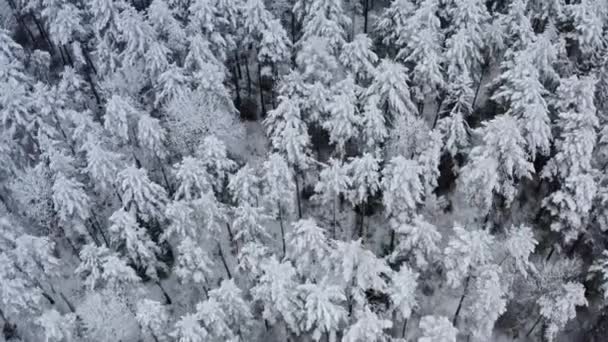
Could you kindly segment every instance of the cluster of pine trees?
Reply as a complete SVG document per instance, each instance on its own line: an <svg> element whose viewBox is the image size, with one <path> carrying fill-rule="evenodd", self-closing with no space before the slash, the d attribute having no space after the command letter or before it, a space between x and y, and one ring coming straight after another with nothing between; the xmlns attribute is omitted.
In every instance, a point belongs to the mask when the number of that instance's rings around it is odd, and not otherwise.
<svg viewBox="0 0 608 342"><path fill-rule="evenodd" d="M348 342L417 341L421 342L492 341L603 341L608 321L608 0L0 0L0 312L1 340L63 342L343 341Z"/></svg>

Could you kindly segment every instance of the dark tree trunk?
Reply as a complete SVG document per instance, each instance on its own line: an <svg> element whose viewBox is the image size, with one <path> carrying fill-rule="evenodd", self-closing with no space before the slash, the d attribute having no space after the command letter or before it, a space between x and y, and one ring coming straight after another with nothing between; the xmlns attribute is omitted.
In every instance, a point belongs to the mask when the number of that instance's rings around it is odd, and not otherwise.
<svg viewBox="0 0 608 342"><path fill-rule="evenodd" d="M246 74L248 85L248 96L251 97L252 93L252 82L249 67L248 61L248 57L246 58L245 59L245 64Z"/></svg>
<svg viewBox="0 0 608 342"><path fill-rule="evenodd" d="M286 254L286 247L285 234L282 215L282 208L280 204L278 202L279 218L281 232L282 244L282 257L284 258Z"/></svg>
<svg viewBox="0 0 608 342"><path fill-rule="evenodd" d="M217 243L219 255L226 272L229 279L232 279L232 275L230 271L225 258L221 247L219 243Z"/></svg>
<svg viewBox="0 0 608 342"><path fill-rule="evenodd" d="M159 279L156 283L161 290L165 299L165 301L167 305L171 305L172 304L172 300L167 292L162 285Z"/></svg>
<svg viewBox="0 0 608 342"><path fill-rule="evenodd" d="M237 108L240 110L241 106L240 86L239 84L237 67L238 63L238 62L235 61L235 65L233 68L233 73L232 71L233 76L232 78L235 89L236 97L236 101L235 103Z"/></svg>
<svg viewBox="0 0 608 342"><path fill-rule="evenodd" d="M261 108L261 116L263 119L266 115L266 110L264 98L264 93L262 85L261 63L258 62L258 84L260 96Z"/></svg>
<svg viewBox="0 0 608 342"><path fill-rule="evenodd" d="M452 321L452 325L456 326L458 319L463 303L464 300L467 294L469 284L470 280L470 276L467 276L464 287L463 293L461 297Z"/></svg>
<svg viewBox="0 0 608 342"><path fill-rule="evenodd" d="M526 337L529 337L540 322L542 318L542 315L539 315L537 319L533 325L529 330L526 335Z"/></svg>
<svg viewBox="0 0 608 342"><path fill-rule="evenodd" d="M364 33L367 33L368 31L368 21L369 5L369 1L371 0L363 0L364 6Z"/></svg>
<svg viewBox="0 0 608 342"><path fill-rule="evenodd" d="M300 188L298 179L297 174L297 170L294 175L295 180L296 192L297 205L298 213L298 218L301 219L302 217L301 199L300 196Z"/></svg>

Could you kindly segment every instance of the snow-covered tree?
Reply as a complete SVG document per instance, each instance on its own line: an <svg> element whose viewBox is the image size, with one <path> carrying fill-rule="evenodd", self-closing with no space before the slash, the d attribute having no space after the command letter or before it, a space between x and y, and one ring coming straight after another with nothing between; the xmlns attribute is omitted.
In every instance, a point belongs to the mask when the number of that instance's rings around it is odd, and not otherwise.
<svg viewBox="0 0 608 342"><path fill-rule="evenodd" d="M468 230L455 225L453 237L449 241L444 253L444 264L447 270L446 275L448 284L453 287L457 287L461 285L464 280L468 279L470 275L493 261L494 254L493 250L494 246L494 237L486 230Z"/></svg>
<svg viewBox="0 0 608 342"><path fill-rule="evenodd" d="M334 239L337 235L338 222L337 215L339 210L340 200L340 196L346 195L351 184L351 180L348 176L346 167L340 160L330 159L329 164L320 172L319 179L314 189L316 194L315 197L323 206L327 206L331 208L332 218L332 232Z"/></svg>
<svg viewBox="0 0 608 342"><path fill-rule="evenodd" d="M344 12L341 2L326 0L312 0L307 11L308 15L304 18L301 41L305 44L310 43L311 37L318 37L327 39L329 44L329 50L337 54L345 43L347 38L347 34L351 21Z"/></svg>
<svg viewBox="0 0 608 342"><path fill-rule="evenodd" d="M414 309L417 307L418 303L416 297L416 290L418 283L418 273L414 272L405 264L401 266L399 271L393 274L389 291L390 296L393 307L401 319L406 320L410 317Z"/></svg>
<svg viewBox="0 0 608 342"><path fill-rule="evenodd" d="M363 108L361 122L361 128L362 138L365 143L365 149L372 152L376 153L384 140L388 137L387 122L382 110L379 106L380 97L373 95L366 98Z"/></svg>
<svg viewBox="0 0 608 342"><path fill-rule="evenodd" d="M568 322L576 316L576 306L587 306L588 302L585 296L585 288L582 284L575 282L568 282L563 284L554 291L543 295L537 301L540 308L540 313L547 325L545 332L545 336L548 341L553 341L559 331L563 329Z"/></svg>
<svg viewBox="0 0 608 342"><path fill-rule="evenodd" d="M417 340L420 342L456 342L458 331L446 317L442 316L425 316L421 318L419 325L423 335Z"/></svg>
<svg viewBox="0 0 608 342"><path fill-rule="evenodd" d="M390 320L384 319L377 314L371 311L369 307L365 307L355 312L356 322L349 326L345 332L343 339L344 342L353 342L376 341L380 342L389 341L389 336L387 330L391 328L393 324Z"/></svg>
<svg viewBox="0 0 608 342"><path fill-rule="evenodd" d="M351 42L344 44L339 59L342 64L351 72L355 75L355 80L368 80L374 77L376 69L375 65L378 61L378 57L372 49L372 40L365 34L356 34Z"/></svg>
<svg viewBox="0 0 608 342"><path fill-rule="evenodd" d="M529 178L534 169L532 164L528 159L525 149L525 140L521 135L515 119L507 115L501 115L488 122L485 122L483 127L479 128L478 132L482 137L483 143L472 150L469 163L462 168L459 187L464 196L478 212L480 216L484 216L490 211L493 201L493 195L497 194L503 197L507 206L512 202L516 191L515 182L522 178Z"/></svg>
<svg viewBox="0 0 608 342"><path fill-rule="evenodd" d="M308 331L313 330L312 334L313 340L319 341L325 332L330 340L335 340L335 334L339 329L340 323L346 319L348 312L339 304L346 300L343 290L339 286L326 284L322 283L318 284L313 283L309 283L298 286L303 293L304 306L303 319L303 330Z"/></svg>
<svg viewBox="0 0 608 342"><path fill-rule="evenodd" d="M298 299L297 292L297 284L295 280L296 272L291 263L287 262L280 263L274 256L263 262L261 267L263 272L258 282L251 290L252 295L255 300L260 302L263 306L263 317L273 324L280 320L284 322L290 330L296 333L300 332L299 324L301 313L303 303Z"/></svg>
<svg viewBox="0 0 608 342"><path fill-rule="evenodd" d="M51 309L46 311L36 320L38 325L44 330L44 334L45 342L65 341L69 342L74 340L75 325L76 319L76 315L72 313L62 315L54 309Z"/></svg>
<svg viewBox="0 0 608 342"><path fill-rule="evenodd" d="M121 195L122 204L124 209L135 213L145 220L152 218L161 218L163 213L167 198L166 191L159 185L150 180L145 169L136 167L132 165L119 172L117 176L118 188Z"/></svg>
<svg viewBox="0 0 608 342"><path fill-rule="evenodd" d="M468 295L468 300L463 315L465 322L474 339L482 341L491 338L495 322L506 310L506 304L507 300L503 282L501 281L499 269L496 265L488 265L481 268L474 280Z"/></svg>
<svg viewBox="0 0 608 342"><path fill-rule="evenodd" d="M186 282L191 281L195 283L205 284L210 283L210 279L214 279L213 263L207 251L189 237L185 237L179 244L177 248L178 252L175 272L182 282Z"/></svg>
<svg viewBox="0 0 608 342"><path fill-rule="evenodd" d="M358 108L357 88L352 77L348 77L335 85L334 95L328 104L327 109L329 113L328 119L321 124L329 133L330 143L335 144L339 154L342 156L345 152L345 144L358 135L358 129L361 119Z"/></svg>
<svg viewBox="0 0 608 342"><path fill-rule="evenodd" d="M167 309L158 301L148 299L144 299L137 303L136 310L136 319L140 325L152 334L154 338L158 339L164 337L169 319Z"/></svg>
<svg viewBox="0 0 608 342"><path fill-rule="evenodd" d="M410 89L408 85L408 79L407 72L404 66L396 62L386 59L382 59L378 67L371 84L367 89L368 96L375 95L379 98L378 106L384 111L388 122L392 122L395 118L401 116L408 117L414 117L418 115L418 111L411 98Z"/></svg>
<svg viewBox="0 0 608 342"><path fill-rule="evenodd" d="M293 262L298 273L299 274L309 279L319 279L329 268L328 257L331 249L323 228L319 227L313 219L305 219L297 221L293 224L293 228L287 235L287 258Z"/></svg>

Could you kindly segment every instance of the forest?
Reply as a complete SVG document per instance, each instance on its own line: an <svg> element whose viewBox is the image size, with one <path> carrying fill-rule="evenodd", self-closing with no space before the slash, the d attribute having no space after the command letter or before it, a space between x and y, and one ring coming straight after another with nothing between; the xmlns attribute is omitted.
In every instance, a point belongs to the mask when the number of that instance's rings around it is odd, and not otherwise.
<svg viewBox="0 0 608 342"><path fill-rule="evenodd" d="M0 342L602 342L608 334L608 0L0 0Z"/></svg>

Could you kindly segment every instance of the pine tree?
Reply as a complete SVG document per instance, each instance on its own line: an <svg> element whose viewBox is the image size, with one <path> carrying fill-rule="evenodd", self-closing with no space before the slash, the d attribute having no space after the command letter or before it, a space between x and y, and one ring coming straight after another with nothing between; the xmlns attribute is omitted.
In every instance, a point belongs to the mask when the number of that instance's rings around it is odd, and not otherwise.
<svg viewBox="0 0 608 342"><path fill-rule="evenodd" d="M361 122L362 120L361 127L362 138L365 143L365 149L376 154L382 142L384 142L388 135L386 120L382 111L379 107L380 97L373 95L366 98L365 103L363 108Z"/></svg>
<svg viewBox="0 0 608 342"><path fill-rule="evenodd" d="M198 245L196 241L189 237L187 237L181 240L177 248L178 252L177 259L177 264L175 270L175 274L179 277L182 282L187 282L191 281L195 283L205 284L209 284L213 278L214 280L213 263L207 251Z"/></svg>
<svg viewBox="0 0 608 342"><path fill-rule="evenodd" d="M206 166L204 162L198 158L187 156L179 163L175 165L175 176L179 184L174 196L177 199L183 199L187 201L202 197L205 194L209 193L213 190L212 185L213 180L211 175L208 174Z"/></svg>
<svg viewBox="0 0 608 342"><path fill-rule="evenodd" d="M533 166L528 159L524 148L525 140L520 134L516 120L506 115L501 115L486 123L477 131L482 137L484 143L472 149L469 163L462 169L459 186L466 199L477 209L480 216L484 216L490 211L495 192L503 197L507 206L511 203L516 193L515 181L522 178L530 178Z"/></svg>
<svg viewBox="0 0 608 342"><path fill-rule="evenodd" d="M226 325L242 339L246 338L252 330L252 324L253 316L251 310L251 305L243 296L243 291L239 288L238 288L233 279L228 279L222 281L219 287L209 291L209 298L217 302L220 308L224 313L226 317Z"/></svg>
<svg viewBox="0 0 608 342"><path fill-rule="evenodd" d="M299 316L301 315L302 305L297 298L297 284L295 280L296 271L289 262L280 263L274 256L263 262L261 267L263 272L256 285L251 289L251 293L254 299L262 303L264 309L262 314L264 318L273 324L281 319L292 332L299 333Z"/></svg>
<svg viewBox="0 0 608 342"><path fill-rule="evenodd" d="M58 214L60 220L80 235L86 235L86 229L85 227L87 220L90 216L90 201L88 196L84 191L83 185L76 181L66 177L63 173L57 173L52 189L53 193L52 197L54 207Z"/></svg>
<svg viewBox="0 0 608 342"><path fill-rule="evenodd" d="M547 92L540 82L539 72L534 64L533 57L528 49L516 53L512 61L503 62L504 71L500 77L503 83L494 95L493 99L509 103L510 108L506 113L517 118L518 124L526 141L530 155L533 161L537 154L546 155L550 152L550 145L552 137L547 103L543 97Z"/></svg>
<svg viewBox="0 0 608 342"><path fill-rule="evenodd" d="M44 331L45 342L64 341L72 341L74 338L76 319L76 315L72 313L62 315L54 309L51 309L44 312L41 316L36 319L37 323Z"/></svg>
<svg viewBox="0 0 608 342"><path fill-rule="evenodd" d="M446 277L449 285L453 287L457 287L461 285L472 273L493 261L493 251L494 237L485 230L466 230L458 226L454 226L454 235L449 241L444 253L445 256L444 263L447 270Z"/></svg>
<svg viewBox="0 0 608 342"><path fill-rule="evenodd" d="M413 271L405 264L401 266L398 272L395 272L392 277L389 292L393 308L400 318L406 321L409 319L413 311L418 305L416 297L416 290L418 283L419 274Z"/></svg>
<svg viewBox="0 0 608 342"><path fill-rule="evenodd" d="M342 47L346 43L348 27L352 24L350 20L345 14L340 2L325 0L313 0L307 10L308 15L304 19L303 23L302 36L299 41L310 44L311 37L318 37L327 39L329 44L329 49L337 56Z"/></svg>
<svg viewBox="0 0 608 342"><path fill-rule="evenodd" d="M526 276L530 270L530 272L534 272L535 270L534 264L529 259L539 242L535 239L534 234L531 228L524 225L517 226L519 227L512 226L507 232L507 239L503 242L508 254L506 257L512 258L513 263L517 271Z"/></svg>
<svg viewBox="0 0 608 342"><path fill-rule="evenodd" d="M585 231L585 222L588 217L597 188L595 181L592 176L593 170L591 164L593 150L597 139L596 129L598 121L592 95L595 84L594 80L590 78L580 78L573 76L567 79L563 79L557 90L557 107L559 114L556 125L561 129L555 139L555 143L557 152L544 168L542 173L543 177L560 181L561 187L543 200L543 204L557 219L550 225L553 231L561 232L566 243L574 241L579 235Z"/></svg>
<svg viewBox="0 0 608 342"><path fill-rule="evenodd" d="M463 313L463 317L473 337L478 340L485 340L491 338L496 320L506 311L506 295L504 285L501 280L498 267L494 265L489 265L481 268L472 283L471 289L468 296L468 302L466 305L466 309Z"/></svg>
<svg viewBox="0 0 608 342"><path fill-rule="evenodd" d="M588 302L585 296L585 288L582 284L575 282L566 282L555 291L542 295L537 301L540 308L540 313L547 325L545 332L545 336L548 341L553 341L557 333L564 328L568 321L576 316L576 306L587 306Z"/></svg>
<svg viewBox="0 0 608 342"><path fill-rule="evenodd" d="M166 268L165 264L159 260L157 256L160 252L160 248L153 242L147 232L138 223L133 212L128 212L123 209L119 209L118 211L114 212L110 218L111 225L109 229L112 234L112 239L115 245L124 251L125 255L136 265L142 269L148 277L157 280L158 278L157 270Z"/></svg>
<svg viewBox="0 0 608 342"><path fill-rule="evenodd" d="M166 191L159 185L150 180L145 169L136 167L132 165L119 172L117 176L118 186L121 196L122 203L124 209L136 214L145 220L152 218L161 218L167 199Z"/></svg>
<svg viewBox="0 0 608 342"><path fill-rule="evenodd" d="M397 117L402 116L407 118L418 116L418 111L411 99L407 73L405 67L398 63L386 59L382 59L379 65L375 76L367 91L368 96L377 95L379 98L378 106L384 111L388 122L392 122Z"/></svg>
<svg viewBox="0 0 608 342"><path fill-rule="evenodd" d="M365 34L356 34L351 42L347 42L343 47L339 59L343 66L345 67L354 75L355 81L360 80L368 80L372 79L375 73L376 69L375 65L378 61L378 57L372 49L372 40Z"/></svg>
<svg viewBox="0 0 608 342"><path fill-rule="evenodd" d="M421 318L419 325L423 335L417 340L420 342L456 342L458 331L446 317L440 316L425 316Z"/></svg>
<svg viewBox="0 0 608 342"><path fill-rule="evenodd" d="M103 287L118 288L122 286L126 283L137 283L139 279L132 268L128 266L124 260L119 257L116 253L112 252L105 246L98 247L92 244L87 244L81 249L80 254L81 264L75 269L75 273L84 277L84 284L89 290L93 290L100 285Z"/></svg>
<svg viewBox="0 0 608 342"><path fill-rule="evenodd" d="M343 290L339 286L326 284L322 283L318 284L312 283L309 283L298 286L303 293L304 301L304 315L303 330L308 331L313 330L312 335L313 340L319 341L324 333L328 334L329 340L335 340L335 334L339 329L340 323L346 319L347 315L346 310L338 304L346 300Z"/></svg>
<svg viewBox="0 0 608 342"><path fill-rule="evenodd" d="M136 310L136 319L140 325L143 327L156 339L163 338L168 324L169 318L167 310L160 302L148 299L143 299L137 303Z"/></svg>
<svg viewBox="0 0 608 342"><path fill-rule="evenodd" d="M287 258L293 262L299 275L308 279L320 279L329 269L328 257L331 249L327 238L324 229L318 226L314 219L303 219L293 223L293 229L287 235Z"/></svg>
<svg viewBox="0 0 608 342"><path fill-rule="evenodd" d="M340 197L346 194L351 185L351 181L347 174L347 169L343 163L332 158L329 163L321 172L319 176L319 180L315 186L315 198L324 206L329 206L332 214L332 234L335 239L337 235L338 222L337 215L340 209Z"/></svg>
<svg viewBox="0 0 608 342"><path fill-rule="evenodd" d="M329 115L328 119L322 123L322 127L326 129L329 133L330 143L335 144L339 155L344 157L346 144L358 135L358 127L361 121L358 109L358 101L357 94L358 90L352 78L348 77L335 85L334 96L332 96L332 100L328 103L327 108Z"/></svg>
<svg viewBox="0 0 608 342"><path fill-rule="evenodd" d="M389 320L383 319L375 313L371 311L369 307L365 307L355 313L356 319L355 323L348 327L344 335L343 340L345 342L383 341L388 341L389 337L386 330L392 328L392 322Z"/></svg>
<svg viewBox="0 0 608 342"><path fill-rule="evenodd" d="M391 257L396 258L401 257L412 258L415 266L423 270L428 268L432 262L437 261L437 256L440 252L439 243L441 239L441 235L436 227L432 224L426 221L421 215L417 215L408 223L399 223L395 230L399 237L399 241Z"/></svg>

